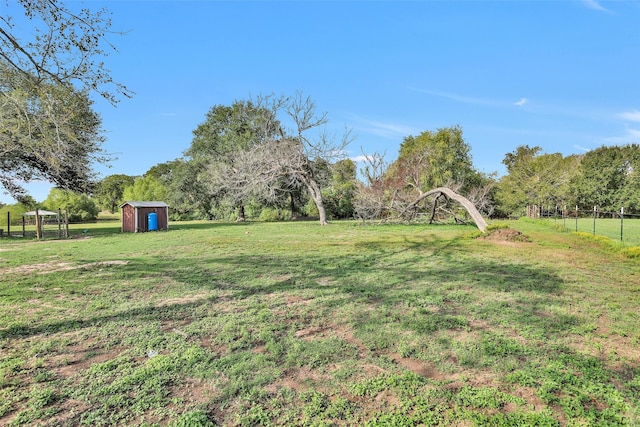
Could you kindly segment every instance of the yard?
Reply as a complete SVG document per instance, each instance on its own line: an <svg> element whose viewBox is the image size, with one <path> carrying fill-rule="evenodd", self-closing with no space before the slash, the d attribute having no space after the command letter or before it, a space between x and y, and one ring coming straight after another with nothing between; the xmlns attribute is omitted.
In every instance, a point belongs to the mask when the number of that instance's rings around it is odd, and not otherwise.
<svg viewBox="0 0 640 427"><path fill-rule="evenodd" d="M569 233L561 233L542 222L510 221L512 231L479 238L471 226L365 226L347 221L320 228L316 223L172 223L168 232L122 234L117 222L87 227L68 240L35 241L13 238L0 241L0 425L125 425L129 426L284 425L344 425L565 426L640 425L640 334L638 309L640 302L640 261L627 259L594 241Z"/></svg>

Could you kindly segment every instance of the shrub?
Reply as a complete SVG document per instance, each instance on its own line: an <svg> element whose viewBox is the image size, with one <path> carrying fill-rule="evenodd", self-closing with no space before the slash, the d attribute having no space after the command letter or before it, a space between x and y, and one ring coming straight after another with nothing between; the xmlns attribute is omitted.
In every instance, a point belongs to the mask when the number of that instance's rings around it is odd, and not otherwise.
<svg viewBox="0 0 640 427"><path fill-rule="evenodd" d="M281 221L285 220L285 215L283 211L279 209L271 208L263 208L260 214L259 219L260 221L269 222Z"/></svg>

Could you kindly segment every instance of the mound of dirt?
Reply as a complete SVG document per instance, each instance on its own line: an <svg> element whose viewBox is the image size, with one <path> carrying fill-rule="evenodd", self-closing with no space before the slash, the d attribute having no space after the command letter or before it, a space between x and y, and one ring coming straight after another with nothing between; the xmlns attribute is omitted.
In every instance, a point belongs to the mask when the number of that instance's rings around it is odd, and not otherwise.
<svg viewBox="0 0 640 427"><path fill-rule="evenodd" d="M531 240L519 231L508 228L502 228L489 231L489 233L483 238L488 240L508 242L528 242Z"/></svg>

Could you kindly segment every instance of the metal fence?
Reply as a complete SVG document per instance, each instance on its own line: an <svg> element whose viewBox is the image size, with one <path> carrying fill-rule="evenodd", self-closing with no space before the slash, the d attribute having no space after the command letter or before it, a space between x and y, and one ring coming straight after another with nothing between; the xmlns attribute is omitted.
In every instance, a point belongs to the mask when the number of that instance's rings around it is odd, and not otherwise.
<svg viewBox="0 0 640 427"><path fill-rule="evenodd" d="M588 210L575 208L569 209L566 207L547 207L529 206L527 209L527 216L537 218L546 219L554 222L554 224L570 231L590 233L594 235L600 235L629 244L636 245L640 245L640 214L626 213L624 207L617 211L602 210L596 206Z"/></svg>

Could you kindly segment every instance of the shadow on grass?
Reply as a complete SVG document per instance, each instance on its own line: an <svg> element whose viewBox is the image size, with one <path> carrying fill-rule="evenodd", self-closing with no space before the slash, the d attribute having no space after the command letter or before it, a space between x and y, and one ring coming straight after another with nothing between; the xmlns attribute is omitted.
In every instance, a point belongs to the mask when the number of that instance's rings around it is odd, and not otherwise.
<svg viewBox="0 0 640 427"><path fill-rule="evenodd" d="M455 309L442 310L441 316L469 316L482 310L481 301L503 301L508 294L517 296L519 301L502 308L505 312L502 316L512 323L514 328L535 328L538 335L561 333L561 328L579 320L551 312L542 312L544 308L554 305L563 285L562 279L551 270L522 264L503 263L468 257L461 259L456 240L438 240L430 237L426 240L390 242L373 241L360 244L366 249L347 256L319 254L230 254L213 257L200 257L197 261L186 258L163 259L131 258L126 266L118 267L120 277L145 277L151 273L183 284L189 290L225 291L226 299L240 301L250 297L283 293L314 292L319 295L332 294L331 308L341 305L361 305L369 310L408 305L418 307L434 302L445 307L455 305ZM160 309L153 306L95 316L83 320L77 319L49 322L37 325L17 324L0 330L0 338L33 336L42 333L52 333L79 329L110 321L137 318L163 319L180 316L202 304L210 303L216 299L167 305ZM205 224L185 224L185 227L210 228L222 225L218 223ZM77 281L77 270L57 273L69 275L68 282ZM460 322L440 322L443 328L461 326ZM206 267L212 264L221 268Z"/></svg>

